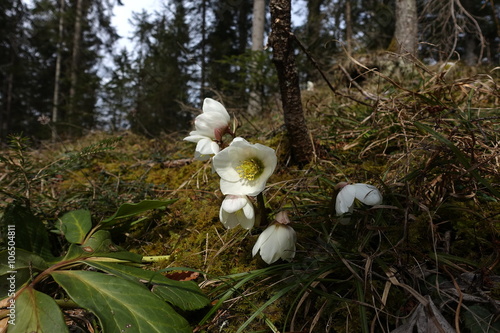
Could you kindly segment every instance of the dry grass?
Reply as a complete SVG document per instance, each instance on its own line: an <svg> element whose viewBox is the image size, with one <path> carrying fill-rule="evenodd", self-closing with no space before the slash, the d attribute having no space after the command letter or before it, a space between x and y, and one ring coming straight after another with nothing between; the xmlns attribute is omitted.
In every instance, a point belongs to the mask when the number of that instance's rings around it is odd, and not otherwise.
<svg viewBox="0 0 500 333"><path fill-rule="evenodd" d="M367 79L361 83L339 88L346 78L338 79L336 91L320 83L313 92L303 92L304 107L315 146L316 159L304 170L289 165L289 153L281 115L278 109L257 120L238 116L242 124L239 134L254 142L260 142L275 148L279 157L279 166L265 193L270 216L282 209L289 210L299 237L297 259L275 271L249 255L258 231L247 234L240 230L226 231L218 221L218 207L222 198L209 164L191 161L193 145L181 141L182 134L149 140L125 132L119 142L110 142L111 150L92 145L114 136L96 132L76 142L45 146L35 150L28 146L22 154L15 150L3 150L0 171L3 205L22 198L29 199L34 210L50 224L56 216L69 209L89 207L98 219L109 216L119 204L149 198L179 198L169 210L150 214L147 222L125 231L127 236L120 239L127 246L144 255L173 254L171 261L157 264L157 268L188 266L206 272L199 280L214 300L232 291L223 304L196 329L201 332L235 332L242 321L251 319L246 330L282 330L286 332L388 332L399 326L411 331L410 324L434 331L448 329L443 319L456 331L477 332L487 327L493 332L500 327L497 321L500 305L499 251L500 131L498 69L477 74L458 68L446 73L414 61L402 58L392 62L401 65L385 72L380 63L378 71L360 61L350 64L363 69ZM335 184L341 181L362 182L377 185L385 195L383 204L372 208L359 206L348 225L340 225L334 213ZM253 278L235 288L248 271L256 272ZM288 292L268 303L281 289ZM415 313L422 318L438 318L424 323Z"/></svg>

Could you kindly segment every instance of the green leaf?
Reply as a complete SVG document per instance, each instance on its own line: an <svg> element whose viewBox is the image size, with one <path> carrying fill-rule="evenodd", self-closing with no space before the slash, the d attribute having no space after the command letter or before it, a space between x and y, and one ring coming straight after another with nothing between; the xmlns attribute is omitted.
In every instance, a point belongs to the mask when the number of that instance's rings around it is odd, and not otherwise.
<svg viewBox="0 0 500 333"><path fill-rule="evenodd" d="M12 261L12 266L10 266L9 256L13 254L11 249L0 251L0 275L4 275L9 271L15 271L20 269L29 268L36 271L42 271L48 268L49 266L45 260L39 256L33 253L26 251L22 249L15 249L15 260Z"/></svg>
<svg viewBox="0 0 500 333"><path fill-rule="evenodd" d="M29 208L16 204L11 204L6 208L5 213L0 223L2 224L3 229L10 225L10 230L14 231L14 238L10 239L7 233L3 237L6 244L14 243L14 247L28 251L38 255L47 260L53 259L53 257L47 231L43 222L32 214Z"/></svg>
<svg viewBox="0 0 500 333"><path fill-rule="evenodd" d="M78 271L56 271L51 274L55 281L64 288L73 301L80 306L93 312L99 319L104 333L135 332L161 333L192 332L187 321L173 310L172 307L153 294L143 285L118 277L90 271Z"/></svg>
<svg viewBox="0 0 500 333"><path fill-rule="evenodd" d="M0 252L0 298L3 298L7 296L11 287L10 280L6 280L12 275L15 279L16 290L20 289L25 283L31 280L32 276L39 272L43 271L49 267L49 266L44 259L30 252L20 249L15 249L15 260L12 260L13 250L8 248L7 250Z"/></svg>
<svg viewBox="0 0 500 333"><path fill-rule="evenodd" d="M156 209L164 207L169 205L178 199L172 199L167 201L149 200L145 200L135 204L126 203L121 205L114 215L102 221L106 227L119 223L118 220L136 215L152 209Z"/></svg>
<svg viewBox="0 0 500 333"><path fill-rule="evenodd" d="M90 230L92 226L91 217L90 211L82 209L69 212L65 214L60 218L61 226L61 230L65 237L68 242L80 244L84 241L85 237Z"/></svg>
<svg viewBox="0 0 500 333"><path fill-rule="evenodd" d="M183 310L194 310L202 308L208 305L210 301L206 295L202 293L197 284L192 281L178 281L170 279L157 272L147 270L120 264L112 263L97 262L90 260L84 262L93 267L114 275L124 278L139 281L153 285L152 291L166 301L178 307Z"/></svg>
<svg viewBox="0 0 500 333"><path fill-rule="evenodd" d="M90 237L88 239L81 247L88 255L113 258L126 260L139 263L142 261L142 255L141 255L127 251L112 242L110 232L106 230L98 230Z"/></svg>
<svg viewBox="0 0 500 333"><path fill-rule="evenodd" d="M49 296L43 293L37 291L29 287L23 290L16 299L15 306L15 318L9 318L14 321L9 323L8 328L9 333L40 333L69 332L66 325L61 311L54 300Z"/></svg>
<svg viewBox="0 0 500 333"><path fill-rule="evenodd" d="M465 327L469 329L471 333L493 332L497 332L500 328L500 322L495 322L494 317L495 317L487 308L477 304L473 304L467 308L464 314Z"/></svg>

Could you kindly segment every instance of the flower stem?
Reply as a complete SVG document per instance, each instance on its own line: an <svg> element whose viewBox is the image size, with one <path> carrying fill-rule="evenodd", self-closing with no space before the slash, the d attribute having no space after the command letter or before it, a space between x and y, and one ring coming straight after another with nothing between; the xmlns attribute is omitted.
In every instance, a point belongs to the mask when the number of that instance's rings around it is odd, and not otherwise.
<svg viewBox="0 0 500 333"><path fill-rule="evenodd" d="M257 227L261 225L267 225L267 216L265 206L264 198L262 192L257 195L256 200L257 198L257 206L256 213L255 226Z"/></svg>

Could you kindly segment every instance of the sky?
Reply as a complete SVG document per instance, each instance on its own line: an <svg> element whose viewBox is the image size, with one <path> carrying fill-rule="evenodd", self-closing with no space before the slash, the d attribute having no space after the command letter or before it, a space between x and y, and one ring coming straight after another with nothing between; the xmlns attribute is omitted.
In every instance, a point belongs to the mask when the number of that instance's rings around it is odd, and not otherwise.
<svg viewBox="0 0 500 333"><path fill-rule="evenodd" d="M132 45L129 41L128 38L132 36L133 28L128 21L132 18L132 12L141 12L143 9L152 13L156 11L160 11L164 6L164 2L168 4L168 0L122 0L123 6L114 6L113 13L112 24L116 27L118 34L122 37L119 41L119 48L126 47L131 51ZM308 0L292 0L292 21L294 25L301 25L304 19L303 15L303 11L299 10L304 8Z"/></svg>
<svg viewBox="0 0 500 333"><path fill-rule="evenodd" d="M122 0L124 5L120 6L116 5L113 10L112 24L114 25L117 30L118 34L122 37L119 42L119 48L122 48L124 46L129 49L133 46L128 40L132 35L133 28L129 22L132 17L132 12L140 12L144 9L148 12L160 11L163 6L164 0Z"/></svg>

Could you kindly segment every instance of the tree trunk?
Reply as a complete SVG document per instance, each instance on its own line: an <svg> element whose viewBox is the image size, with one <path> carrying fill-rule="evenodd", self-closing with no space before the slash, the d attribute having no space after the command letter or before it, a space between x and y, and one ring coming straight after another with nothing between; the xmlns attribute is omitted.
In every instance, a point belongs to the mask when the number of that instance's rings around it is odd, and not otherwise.
<svg viewBox="0 0 500 333"><path fill-rule="evenodd" d="M415 56L417 55L418 39L418 21L416 0L396 0L396 13L395 39L397 46L398 53L409 53Z"/></svg>
<svg viewBox="0 0 500 333"><path fill-rule="evenodd" d="M201 35L201 60L200 87L200 101L203 101L205 92L204 91L205 82L206 78L206 26L206 0L201 0L202 12Z"/></svg>
<svg viewBox="0 0 500 333"><path fill-rule="evenodd" d="M54 83L53 103L52 112L52 142L56 142L57 132L57 127L59 107L60 76L61 70L61 61L62 55L61 53L63 40L64 18L65 0L60 0L59 17L58 38L58 42L56 60L55 76Z"/></svg>
<svg viewBox="0 0 500 333"><path fill-rule="evenodd" d="M252 53L257 52L262 52L263 50L264 35L265 19L265 0L254 0L253 8L252 29L252 43L251 47ZM248 107L247 112L251 115L256 115L262 112L261 102L261 98L258 87L253 86L251 88ZM256 70L255 62L252 66L252 72Z"/></svg>
<svg viewBox="0 0 500 333"><path fill-rule="evenodd" d="M301 166L310 162L313 156L313 146L306 123L301 102L301 97L298 74L295 65L295 57L292 42L293 37L291 33L291 0L271 0L270 4L271 16L271 26L272 30L269 39L269 43L273 49L273 61L277 70L284 114L284 119L289 138L293 163Z"/></svg>
<svg viewBox="0 0 500 333"><path fill-rule="evenodd" d="M345 19L346 29L345 33L346 45L346 51L349 56L353 55L352 54L352 22L351 5L351 1L347 0L345 4Z"/></svg>
<svg viewBox="0 0 500 333"><path fill-rule="evenodd" d="M83 0L77 0L76 7L75 22L74 26L73 43L72 55L70 75L69 107L68 115L71 123L75 118L76 96L76 89L78 74L78 65L80 49L82 28L82 24Z"/></svg>

